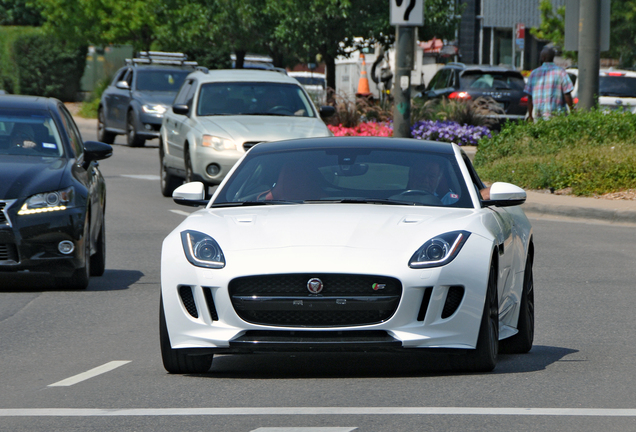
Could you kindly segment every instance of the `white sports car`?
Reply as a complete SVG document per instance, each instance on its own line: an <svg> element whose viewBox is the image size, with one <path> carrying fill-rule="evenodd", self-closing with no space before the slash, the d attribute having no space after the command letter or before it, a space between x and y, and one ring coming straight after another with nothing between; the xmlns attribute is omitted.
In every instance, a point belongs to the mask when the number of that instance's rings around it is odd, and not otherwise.
<svg viewBox="0 0 636 432"><path fill-rule="evenodd" d="M208 202L202 182L182 185L172 194L176 203L206 207L190 215L163 241L161 269L160 339L164 366L169 373L203 373L210 369L214 353L317 351L427 350L448 353L452 365L465 370L490 371L496 366L498 352L525 353L531 349L534 335L533 252L532 228L520 206L527 199L524 190L503 182L485 188L462 149L453 144L394 138L315 138L265 143L255 146L238 162Z"/></svg>

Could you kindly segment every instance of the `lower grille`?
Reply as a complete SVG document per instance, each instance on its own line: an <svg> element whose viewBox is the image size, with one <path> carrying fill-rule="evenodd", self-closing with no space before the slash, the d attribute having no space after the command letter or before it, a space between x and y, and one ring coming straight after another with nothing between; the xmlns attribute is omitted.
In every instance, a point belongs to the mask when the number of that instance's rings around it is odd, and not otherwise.
<svg viewBox="0 0 636 432"><path fill-rule="evenodd" d="M430 302L431 297L433 288L431 287L426 287L424 293L423 298L419 312L417 318L418 321L424 321Z"/></svg>
<svg viewBox="0 0 636 432"><path fill-rule="evenodd" d="M245 321L258 324L282 326L319 327L352 326L374 324L386 321L395 313L402 293L402 285L398 279L382 276L339 274L285 274L279 275L252 276L234 279L229 283L229 291L232 303L238 315ZM322 283L322 290L314 294L308 290L309 281L317 279Z"/></svg>
<svg viewBox="0 0 636 432"><path fill-rule="evenodd" d="M463 298L464 294L464 286L450 286L447 295L441 317L443 319L450 317L458 308Z"/></svg>
<svg viewBox="0 0 636 432"><path fill-rule="evenodd" d="M0 244L0 261L5 261L9 260L14 261L18 261L16 246L13 244Z"/></svg>
<svg viewBox="0 0 636 432"><path fill-rule="evenodd" d="M198 318L198 313L191 286L182 285L178 287L178 291L184 306L189 314L194 318Z"/></svg>
<svg viewBox="0 0 636 432"><path fill-rule="evenodd" d="M211 290L211 288L207 287L203 287L204 298L205 298L207 304L211 319L214 321L218 321L218 315L215 306Z"/></svg>

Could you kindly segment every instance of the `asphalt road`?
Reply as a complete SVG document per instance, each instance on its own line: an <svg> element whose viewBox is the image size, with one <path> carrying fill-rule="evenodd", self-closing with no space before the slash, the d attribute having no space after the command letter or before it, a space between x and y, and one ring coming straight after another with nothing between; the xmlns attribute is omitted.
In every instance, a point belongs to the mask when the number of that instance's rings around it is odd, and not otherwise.
<svg viewBox="0 0 636 432"><path fill-rule="evenodd" d="M493 374L461 374L448 371L435 360L418 355L360 354L217 356L209 374L188 376L168 375L163 369L159 352L158 323L160 245L165 235L180 223L192 208L180 207L161 195L158 182L157 140L142 149L116 145L113 157L100 163L108 186L107 222L107 270L103 277L92 279L88 290L76 292L37 287L24 291L0 291L0 430L112 430L151 431L164 430L260 432L431 431L636 431L636 416L634 360L636 354L634 310L636 270L636 233L633 228L603 224L534 218L536 255L535 280L537 319L535 346L528 355L503 355ZM93 123L79 123L85 139L95 139Z"/></svg>

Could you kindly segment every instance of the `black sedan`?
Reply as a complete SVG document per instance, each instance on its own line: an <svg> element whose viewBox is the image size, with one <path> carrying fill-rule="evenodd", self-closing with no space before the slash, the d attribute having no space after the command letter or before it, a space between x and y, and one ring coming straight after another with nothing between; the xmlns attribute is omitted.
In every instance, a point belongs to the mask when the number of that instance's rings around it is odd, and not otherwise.
<svg viewBox="0 0 636 432"><path fill-rule="evenodd" d="M106 191L104 179L98 168L97 161L112 156L112 147L107 144L83 140L71 115L62 103L55 99L24 96L1 95L0 100L0 287L17 282L52 280L61 288L83 289L88 286L90 276L101 276L105 268L105 250L106 244L104 222Z"/></svg>

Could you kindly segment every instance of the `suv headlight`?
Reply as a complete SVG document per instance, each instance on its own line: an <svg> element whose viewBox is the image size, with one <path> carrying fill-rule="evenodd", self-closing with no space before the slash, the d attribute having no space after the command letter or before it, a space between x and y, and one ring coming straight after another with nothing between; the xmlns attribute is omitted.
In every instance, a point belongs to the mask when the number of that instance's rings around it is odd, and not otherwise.
<svg viewBox="0 0 636 432"><path fill-rule="evenodd" d="M437 236L423 244L415 253L411 258L409 262L409 267L414 268L426 268L442 266L450 262L455 258L470 235L468 231L454 231Z"/></svg>
<svg viewBox="0 0 636 432"><path fill-rule="evenodd" d="M237 146L233 140L226 139L210 135L202 135L202 141L201 145L204 147L211 147L219 151L226 150L236 150Z"/></svg>
<svg viewBox="0 0 636 432"><path fill-rule="evenodd" d="M69 187L69 188L57 191L50 192L33 195L26 200L18 212L18 215L26 215L65 210L74 207L74 187Z"/></svg>
<svg viewBox="0 0 636 432"><path fill-rule="evenodd" d="M150 104L145 104L142 106L142 110L146 113L151 114L163 114L167 111L167 107L163 105L159 104L152 105Z"/></svg>
<svg viewBox="0 0 636 432"><path fill-rule="evenodd" d="M212 237L200 232L191 230L181 232L181 239L185 254L189 262L197 267L201 267L218 269L225 267L225 259L222 251L218 244Z"/></svg>

